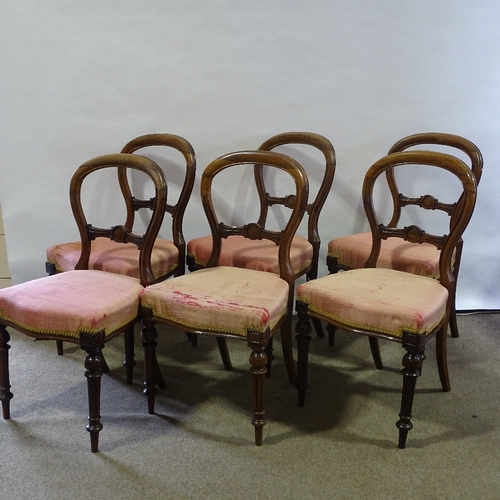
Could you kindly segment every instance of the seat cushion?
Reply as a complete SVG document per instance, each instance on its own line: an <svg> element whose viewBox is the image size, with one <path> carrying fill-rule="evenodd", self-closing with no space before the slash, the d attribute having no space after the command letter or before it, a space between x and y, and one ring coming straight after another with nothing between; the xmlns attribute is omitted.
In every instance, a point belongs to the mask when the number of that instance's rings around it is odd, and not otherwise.
<svg viewBox="0 0 500 500"><path fill-rule="evenodd" d="M300 285L297 290L297 301L307 303L310 310L348 327L382 333L394 337L402 337L404 331L422 334L430 334L445 316L448 293L447 289L434 279L391 269L370 268L352 270L326 276Z"/></svg>
<svg viewBox="0 0 500 500"><path fill-rule="evenodd" d="M279 274L278 246L269 240L252 240L239 235L235 235L222 240L222 245L219 265L251 269ZM307 239L296 235L292 242L290 253L291 265L296 275L302 275L311 264L313 256L313 248ZM187 252L194 260L197 265L206 266L212 250L212 236L205 236L188 241Z"/></svg>
<svg viewBox="0 0 500 500"><path fill-rule="evenodd" d="M377 263L377 267L397 270L425 276L430 276L439 279L439 264L440 252L434 245L427 243L418 244L405 241L399 238L394 237L382 240L380 254ZM339 265L352 269L358 269L364 267L372 248L372 238L371 231L338 238L330 241L328 245L328 256L337 258Z"/></svg>
<svg viewBox="0 0 500 500"><path fill-rule="evenodd" d="M260 332L273 328L286 313L289 290L289 285L275 274L233 267L214 267L200 270L146 287L141 293L141 305L152 310L154 316L166 320L171 323L197 331L228 333L246 337L248 329Z"/></svg>
<svg viewBox="0 0 500 500"><path fill-rule="evenodd" d="M139 293L144 289L137 279L115 274L92 270L79 270L66 272L38 279L0 290L0 322L4 320L34 334L42 339L44 335L79 338L81 332L95 333L103 330L107 336L137 318L139 303Z"/></svg>
<svg viewBox="0 0 500 500"><path fill-rule="evenodd" d="M98 238L91 242L91 253L89 261L89 269L93 269L133 277L139 279L139 249L132 243L118 243L106 238ZM178 248L170 241L162 239L156 239L151 258L152 272L157 278L168 274L176 268L178 263ZM47 251L47 261L52 262L60 273L74 269L81 255L81 242L71 242L52 246Z"/></svg>

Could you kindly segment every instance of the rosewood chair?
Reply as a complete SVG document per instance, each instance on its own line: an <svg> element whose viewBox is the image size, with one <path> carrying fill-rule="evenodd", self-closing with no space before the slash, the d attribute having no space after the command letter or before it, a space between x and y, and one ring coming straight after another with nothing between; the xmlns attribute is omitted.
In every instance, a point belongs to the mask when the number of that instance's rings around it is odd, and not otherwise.
<svg viewBox="0 0 500 500"><path fill-rule="evenodd" d="M145 149L157 146L168 147L181 153L185 162L185 171L183 184L178 198L173 205L165 201L164 209L171 217L171 240L156 238L151 256L151 264L157 282L170 277L183 275L185 271L186 247L183 232L183 217L194 186L196 163L195 153L190 143L182 137L171 134L149 134L135 138L125 145L121 152L129 154L137 152L146 153ZM140 278L140 251L134 243L128 242L124 243L108 239L99 238L92 241L88 268ZM49 275L75 269L81 252L81 241L53 245L47 249L47 257L46 268ZM126 169L118 169L118 180L125 204L126 212L124 227L129 231L133 230L137 212L143 208L152 210L151 200L138 199L133 195ZM132 384L134 362L134 329L132 325L125 335L125 348L124 365L127 371L127 382ZM63 341L57 340L58 354L63 354Z"/></svg>
<svg viewBox="0 0 500 500"><path fill-rule="evenodd" d="M313 175L313 165L308 169L309 177L320 177L322 181L315 197L307 206L307 238L297 234L293 239L291 247L291 261L296 278L306 275L307 280L315 279L318 274L318 262L321 242L318 227L318 220L325 201L330 191L335 173L336 159L334 147L329 140L318 134L303 132L289 132L275 135L264 142L258 150L271 151L281 146L304 145L319 150L324 160L324 168ZM279 274L278 247L271 241L253 240L240 236L223 240L220 258L220 265L260 270ZM268 224L269 208L278 204L291 209L295 198L269 195L269 186L266 187L263 165L256 165L254 169L254 177L260 201L260 215L257 223L264 228ZM212 236L205 236L189 240L187 247L187 263L191 271L206 267L212 251ZM320 321L314 325L319 336L324 336Z"/></svg>
<svg viewBox="0 0 500 500"><path fill-rule="evenodd" d="M431 244L424 243L416 246L404 241L396 239L382 240L380 255L377 263L378 267L393 269L439 278L439 257L440 251ZM395 143L389 150L389 154L404 151L415 147L426 146L446 146L447 152L451 148L463 152L468 158L472 172L478 185L480 180L483 166L482 154L476 145L464 138L456 135L441 133L421 133L408 136ZM371 251L372 240L370 232L364 232L331 240L328 244L327 265L330 273L336 273L341 270L354 269L363 267ZM388 227L398 227L403 207L419 205L421 198L410 198L400 193L393 170L387 170L386 175L387 182L392 196L393 206L393 212ZM453 270L456 280L458 279L463 243L461 238L457 244L453 259ZM451 302L450 323L450 329L452 337L459 337L456 317L455 294ZM329 325L329 344L333 345L335 328ZM381 360L375 361L381 364Z"/></svg>
<svg viewBox="0 0 500 500"><path fill-rule="evenodd" d="M265 423L263 396L264 376L271 370L273 335L280 329L284 360L289 379L293 384L296 378L291 341L291 328L295 275L289 256L293 238L307 207L308 181L305 172L299 163L289 157L279 153L263 151L244 151L229 154L215 160L208 165L201 178L201 198L212 234L213 244L210 257L205 268L179 277L149 286L141 294L141 317L143 325L143 345L145 350L146 374L145 392L147 396L149 413L153 413L156 392L155 371L156 322L163 322L196 334L214 335L218 338L245 340L251 349L250 360L253 388L254 409L252 423L255 428L255 445L262 445L262 429ZM219 221L212 199L212 185L215 177L228 169L242 168L248 164L260 164L287 172L294 181L294 188L290 196L292 211L283 231L269 231L259 221L237 226L231 226ZM270 240L278 247L279 267L278 274L249 269L220 265L222 239L241 238L252 240Z"/></svg>
<svg viewBox="0 0 500 500"><path fill-rule="evenodd" d="M31 281L0 290L0 396L4 419L10 419L10 401L13 396L10 390L8 355L10 337L6 327L11 327L35 339L60 340L77 344L87 353L84 364L88 387L89 413L87 429L90 434L92 452L98 451L98 437L102 426L100 416L100 398L101 376L106 367L101 351L107 341L126 331L138 321L139 295L145 285L156 282L151 257L155 240L164 218L167 189L163 172L155 162L137 155L127 154L115 154L95 158L85 163L76 170L70 182L70 194L71 206L81 236L80 257L75 265L75 269ZM91 174L108 168L132 169L142 172L144 177L153 183L155 193L150 202L152 214L144 234L136 234L123 224L106 229L87 224L81 200L82 183ZM106 238L122 244L135 244L139 250L139 278L89 269L92 241L96 238ZM155 380L160 383L156 360L152 360Z"/></svg>
<svg viewBox="0 0 500 500"><path fill-rule="evenodd" d="M427 341L435 336L438 370L443 391L450 391L446 352L447 330L456 284L456 276L453 270L452 256L472 215L476 198L476 179L469 167L456 157L442 153L425 151L392 153L378 161L367 172L363 186L363 203L370 226L373 244L365 267L329 275L301 285L297 290L296 308L299 320L296 326L298 349L298 368L297 383L299 406L303 406L308 382L308 347L311 329L309 318L314 317L346 330L368 335L371 342L381 338L401 343L406 352L403 358L403 384L400 417L396 424L399 429L399 448L405 448L408 431L412 429L411 416L416 380L421 373ZM428 209L441 209L450 216L449 234L444 236L427 233L414 224L400 229L380 223L373 206L373 188L381 174L394 171L405 165L411 165L413 175L421 174L427 165L449 172L447 183L457 178L461 184L461 194L454 203L445 203L430 195L422 197L420 204ZM439 278L434 278L391 269L376 267L381 251L382 241L390 238L399 238L412 245L431 244L439 249Z"/></svg>

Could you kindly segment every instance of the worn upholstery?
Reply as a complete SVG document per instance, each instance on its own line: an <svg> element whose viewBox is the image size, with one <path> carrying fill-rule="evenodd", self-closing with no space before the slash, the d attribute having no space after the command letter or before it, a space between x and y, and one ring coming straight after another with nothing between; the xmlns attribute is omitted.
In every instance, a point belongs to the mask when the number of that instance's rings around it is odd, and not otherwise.
<svg viewBox="0 0 500 500"><path fill-rule="evenodd" d="M227 266L251 269L279 274L278 246L269 240L251 240L239 235L234 235L222 240L222 247L219 262L220 266ZM293 238L290 253L290 261L295 274L299 275L312 264L313 252L313 247L306 238L297 235ZM187 253L195 260L196 265L206 266L212 250L212 236L204 236L188 241Z"/></svg>
<svg viewBox="0 0 500 500"><path fill-rule="evenodd" d="M139 278L139 249L132 243L118 243L109 239L99 238L91 242L91 253L89 261L89 269L92 269ZM172 241L157 238L155 242L151 257L151 265L154 276L162 276L171 272L178 265L178 250ZM81 241L54 245L47 249L47 261L54 264L58 272L65 272L74 269L81 255Z"/></svg>
<svg viewBox="0 0 500 500"><path fill-rule="evenodd" d="M390 269L378 269L371 268L346 271L304 283L298 287L296 297L298 302L306 303L310 311L318 313L334 321L338 321L353 328L378 332L395 337L402 337L404 331L422 334L431 333L445 315L448 291L435 279Z"/></svg>
<svg viewBox="0 0 500 500"><path fill-rule="evenodd" d="M423 243L418 245L396 238L390 238L382 240L380 252L376 267L392 269L435 278L439 279L439 258L440 252L433 244ZM328 242L328 256L336 258L340 266L354 269L363 268L372 248L372 239L371 232L365 232L337 238Z"/></svg>
<svg viewBox="0 0 500 500"><path fill-rule="evenodd" d="M130 277L93 270L74 270L20 284L1 290L0 297L0 319L18 326L27 331L51 336L72 337L78 339L81 332L93 333L104 331L106 335L122 328L137 317L139 304L139 294L143 288L138 280Z"/></svg>
<svg viewBox="0 0 500 500"><path fill-rule="evenodd" d="M146 287L140 294L141 305L151 310L154 316L194 330L221 332L246 337L249 329L260 332L274 328L287 311L287 303L289 292L288 283L275 274L233 267L223 267L208 268Z"/></svg>

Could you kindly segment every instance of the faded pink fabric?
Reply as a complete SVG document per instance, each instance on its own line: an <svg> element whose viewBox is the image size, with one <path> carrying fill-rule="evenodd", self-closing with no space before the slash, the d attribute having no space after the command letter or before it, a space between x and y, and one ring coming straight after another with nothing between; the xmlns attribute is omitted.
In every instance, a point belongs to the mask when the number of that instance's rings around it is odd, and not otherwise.
<svg viewBox="0 0 500 500"><path fill-rule="evenodd" d="M278 246L269 240L252 240L239 235L223 238L219 266L226 266L251 269L279 274ZM290 253L291 264L295 274L299 274L309 267L312 261L313 249L308 240L297 235L292 241ZM188 242L187 251L188 255L192 256L197 264L205 266L209 259L212 248L212 236L207 236L194 239Z"/></svg>
<svg viewBox="0 0 500 500"><path fill-rule="evenodd" d="M104 330L107 335L131 322L138 316L139 294L143 288L137 279L121 275L92 270L79 270L66 272L38 279L0 290L0 321L4 319L18 326L34 333L74 337L78 338L81 331L93 333Z"/></svg>
<svg viewBox="0 0 500 500"><path fill-rule="evenodd" d="M130 276L136 278L140 278L139 265L139 251L133 243L118 243L106 238L98 238L91 242L91 252L88 269L92 269ZM176 268L178 260L178 248L170 241L162 239L156 239L151 258L152 271L155 277L161 277ZM74 269L80 257L81 251L81 242L71 242L52 246L47 251L47 260L55 264L58 271L62 272Z"/></svg>
<svg viewBox="0 0 500 500"><path fill-rule="evenodd" d="M146 287L141 293L141 305L151 309L156 317L196 330L203 331L223 332L246 337L248 328L262 333L268 327L273 328L286 313L289 288L287 283L275 274L233 267L214 267L200 270Z"/></svg>
<svg viewBox="0 0 500 500"><path fill-rule="evenodd" d="M439 264L440 252L434 245L427 243L418 244L405 241L400 238L393 237L382 241L380 254L376 267L393 269L435 278L439 278ZM340 265L355 269L364 267L372 248L372 238L371 231L333 239L328 244L328 255L337 258Z"/></svg>
<svg viewBox="0 0 500 500"><path fill-rule="evenodd" d="M448 293L447 289L436 280L431 278L394 270L369 268L345 271L301 284L297 290L297 300L308 304L311 310L351 327L383 333L400 338L404 331L419 333L430 333L439 323L445 315Z"/></svg>

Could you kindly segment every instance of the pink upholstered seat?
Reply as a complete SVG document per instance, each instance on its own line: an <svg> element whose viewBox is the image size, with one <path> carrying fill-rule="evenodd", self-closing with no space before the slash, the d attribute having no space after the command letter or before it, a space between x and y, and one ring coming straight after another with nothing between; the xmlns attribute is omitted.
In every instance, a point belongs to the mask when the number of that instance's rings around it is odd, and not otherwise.
<svg viewBox="0 0 500 500"><path fill-rule="evenodd" d="M214 332L222 332L246 338L249 329L260 332L274 328L286 313L289 290L288 283L277 275L265 272L257 273L253 270L230 267L214 267L200 270L185 276L155 284L145 288L141 293L141 304L152 311L154 316L181 325L193 331Z"/></svg>
<svg viewBox="0 0 500 500"><path fill-rule="evenodd" d="M78 339L82 332L94 334L101 331L107 335L121 329L138 317L139 295L143 288L138 279L92 270L74 270L34 280L4 289L0 295L0 321L4 320L36 335L41 334L46 337L62 338L69 337Z"/></svg>
<svg viewBox="0 0 500 500"><path fill-rule="evenodd" d="M397 270L435 278L439 278L439 251L434 245L425 243L417 245L395 238L390 238L381 242L381 248L379 258L377 262L377 267ZM338 265L342 267L353 269L363 268L370 254L372 246L372 240L371 231L337 238L328 242L328 257L337 259Z"/></svg>
<svg viewBox="0 0 500 500"><path fill-rule="evenodd" d="M348 325L354 329L369 330L395 337L402 337L404 331L427 335L432 332L445 316L448 297L448 291L437 280L390 269L377 269L372 268L352 270L304 283L297 288L296 300L308 304L309 310L333 321Z"/></svg>
<svg viewBox="0 0 500 500"><path fill-rule="evenodd" d="M139 250L133 243L119 243L106 239L98 239L91 242L91 253L88 268L132 277L139 278ZM151 264L154 276L168 275L177 267L179 251L173 242L158 238L155 242L151 256ZM58 272L64 272L74 269L81 255L81 241L54 245L47 249L47 261L53 264Z"/></svg>
<svg viewBox="0 0 500 500"><path fill-rule="evenodd" d="M399 448L405 448L408 432L414 427L411 421L416 379L421 375L427 342L436 336L436 354L438 371L443 391L450 391L446 352L447 328L454 300L456 281L453 266L453 260L459 241L472 216L476 198L476 179L470 168L455 156L429 151L393 152L373 164L367 172L363 184L362 199L371 232L343 239L337 244L330 243L329 249L340 263L365 267L331 274L302 284L296 289L296 309L299 321L296 326L298 347L297 389L299 406L303 406L308 385L308 348L311 329L310 318L327 321L329 331L338 328L367 335L377 368L382 369L378 339L382 338L401 343L405 351L402 362L403 385L399 418L396 424L399 430ZM374 186L383 174L393 176L396 169L409 166L416 182L428 178L429 166L439 169L444 186L460 181L461 191L451 200L441 201L429 194L419 199L409 200L427 210L443 210L450 218L449 235L432 234L415 225L399 228L390 223L386 225L381 223L373 205ZM431 245L437 249L433 252L427 252ZM408 198L404 198L401 204L407 204ZM348 239L350 244L341 244ZM426 258L418 259L424 253ZM418 264L411 264L414 258ZM403 268L398 270L387 267ZM416 274L422 272L428 276Z"/></svg>
<svg viewBox="0 0 500 500"><path fill-rule="evenodd" d="M221 266L230 266L251 269L279 274L278 246L270 240L250 240L243 236L235 235L222 240L221 256L219 261ZM290 261L295 274L300 275L311 265L313 254L313 248L308 240L297 235L293 239L290 251ZM187 252L200 267L205 267L210 257L212 249L212 236L207 236L192 239L188 243Z"/></svg>

